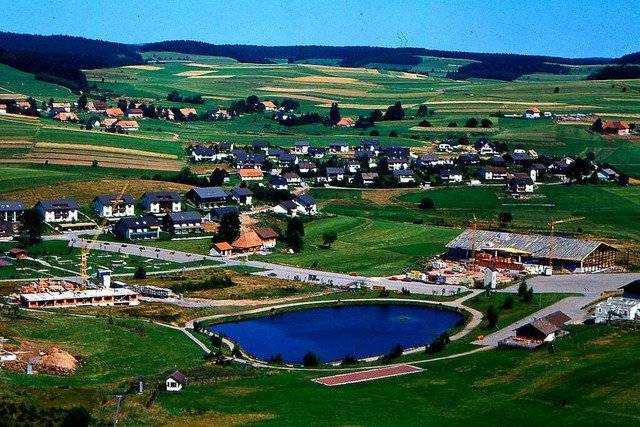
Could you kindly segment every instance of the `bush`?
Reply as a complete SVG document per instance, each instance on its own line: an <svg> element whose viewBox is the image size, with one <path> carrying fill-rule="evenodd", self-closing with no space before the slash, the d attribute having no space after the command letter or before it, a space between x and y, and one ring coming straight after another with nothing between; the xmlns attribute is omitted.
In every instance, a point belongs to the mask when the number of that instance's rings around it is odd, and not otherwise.
<svg viewBox="0 0 640 427"><path fill-rule="evenodd" d="M344 366L349 365L353 365L357 364L358 360L354 356L350 355L346 355L344 359L342 360L341 365Z"/></svg>
<svg viewBox="0 0 640 427"><path fill-rule="evenodd" d="M134 278L137 279L145 279L146 277L146 271L143 266L138 266L138 267L134 273Z"/></svg>
<svg viewBox="0 0 640 427"><path fill-rule="evenodd" d="M488 323L488 329L495 329L497 325L498 317L498 313L494 306L492 305L488 307L485 317L487 319Z"/></svg>
<svg viewBox="0 0 640 427"><path fill-rule="evenodd" d="M403 349L401 345L402 344L397 344L392 350L381 358L382 363L389 363L393 360L403 355Z"/></svg>
<svg viewBox="0 0 640 427"><path fill-rule="evenodd" d="M278 354L272 355L270 356L267 362L270 364L281 365L285 364L282 356L281 353L276 353Z"/></svg>
<svg viewBox="0 0 640 427"><path fill-rule="evenodd" d="M532 301L534 296L533 287L530 287L525 294L523 300L525 302L530 302Z"/></svg>
<svg viewBox="0 0 640 427"><path fill-rule="evenodd" d="M434 200L428 197L423 197L425 198L422 198L420 203L419 206L422 209L433 209L434 207Z"/></svg>
<svg viewBox="0 0 640 427"><path fill-rule="evenodd" d="M437 337L436 337L434 341L430 344L425 347L425 353L430 354L434 354L443 351L446 345L450 343L450 335L446 332L444 332Z"/></svg>
<svg viewBox="0 0 640 427"><path fill-rule="evenodd" d="M510 309L513 307L514 303L514 297L510 295L506 297L503 303L502 308L506 309Z"/></svg>
<svg viewBox="0 0 640 427"><path fill-rule="evenodd" d="M389 134L389 137L398 137L398 135L397 131L393 130L391 130Z"/></svg>
<svg viewBox="0 0 640 427"><path fill-rule="evenodd" d="M370 136L380 136L380 132L377 130L373 130L370 132Z"/></svg>

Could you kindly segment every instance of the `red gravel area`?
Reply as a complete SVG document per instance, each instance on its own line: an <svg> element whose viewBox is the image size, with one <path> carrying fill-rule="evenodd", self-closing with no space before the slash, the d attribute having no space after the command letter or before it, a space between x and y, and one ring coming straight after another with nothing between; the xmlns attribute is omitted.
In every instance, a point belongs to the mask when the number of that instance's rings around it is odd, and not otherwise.
<svg viewBox="0 0 640 427"><path fill-rule="evenodd" d="M313 379L313 381L327 386L335 386L355 383L374 380L384 378L415 373L423 371L423 369L412 365L399 365L390 367L337 375Z"/></svg>

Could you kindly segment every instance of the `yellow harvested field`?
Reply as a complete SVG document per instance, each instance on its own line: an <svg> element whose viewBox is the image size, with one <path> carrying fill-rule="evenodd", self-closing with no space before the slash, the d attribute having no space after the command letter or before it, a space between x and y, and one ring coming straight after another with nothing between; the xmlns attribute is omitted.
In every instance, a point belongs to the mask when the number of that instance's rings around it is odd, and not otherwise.
<svg viewBox="0 0 640 427"><path fill-rule="evenodd" d="M148 71L152 71L161 70L165 68L163 67L148 65L130 65L128 66L124 66L119 68L125 68L143 70Z"/></svg>
<svg viewBox="0 0 640 427"><path fill-rule="evenodd" d="M0 138L0 146L6 147L15 146L23 146L30 147L34 144L33 143L32 141L9 140L1 140ZM1 136L0 136L1 139L3 137Z"/></svg>
<svg viewBox="0 0 640 427"><path fill-rule="evenodd" d="M226 101L234 99L232 98L216 96L202 96L203 99L212 99Z"/></svg>
<svg viewBox="0 0 640 427"><path fill-rule="evenodd" d="M343 108L370 110L373 109L384 109L386 110L389 106L389 104L360 104L340 103L339 106ZM403 104L403 108L413 108L418 104ZM321 107L325 107L330 108L332 103L328 103L326 104L319 104L315 106Z"/></svg>
<svg viewBox="0 0 640 427"><path fill-rule="evenodd" d="M205 75L211 73L218 72L214 70L192 70L190 71L186 71L175 74L173 75L177 76L182 77L187 77Z"/></svg>
<svg viewBox="0 0 640 427"><path fill-rule="evenodd" d="M191 79L226 79L231 78L236 76L234 75L194 75L186 78Z"/></svg>
<svg viewBox="0 0 640 427"><path fill-rule="evenodd" d="M331 103L335 102L338 100L319 97L308 95L295 94L287 93L278 93L279 96L284 97L298 99L307 100L316 102L327 103L331 106Z"/></svg>
<svg viewBox="0 0 640 427"><path fill-rule="evenodd" d="M47 142L36 142L36 148L61 149L75 151L81 150L93 152L110 153L115 153L131 155L143 157L148 157L168 159L177 159L177 156L164 153L154 153L140 150L119 148L104 146L100 146L76 144L71 144Z"/></svg>
<svg viewBox="0 0 640 427"><path fill-rule="evenodd" d="M612 113L599 113L599 116L604 117L610 118L614 117L625 118L640 118L640 114L626 113L618 113L614 112Z"/></svg>
<svg viewBox="0 0 640 427"><path fill-rule="evenodd" d="M210 68L219 68L220 66L221 65L211 64L193 63L187 63L184 65L193 67Z"/></svg>
<svg viewBox="0 0 640 427"><path fill-rule="evenodd" d="M528 107L535 106L560 106L567 105L563 103L549 102L528 102L506 101L479 100L478 100L469 100L465 101L431 101L430 104L435 104L442 105L449 104L453 105L460 104L487 104L510 105L515 105Z"/></svg>
<svg viewBox="0 0 640 427"><path fill-rule="evenodd" d="M366 93L358 90L341 89L323 88L291 88L269 87L262 87L257 89L260 90L274 92L281 92L300 93L304 93L315 92L323 94L348 96L361 97L367 97Z"/></svg>
<svg viewBox="0 0 640 427"><path fill-rule="evenodd" d="M408 73L404 72L400 74L396 77L402 78L409 79L429 79L429 77L413 73Z"/></svg>
<svg viewBox="0 0 640 427"><path fill-rule="evenodd" d="M376 86L374 83L364 82L354 78L348 77L317 76L303 76L305 77L285 78L284 80L296 82L311 83L343 84L359 85L364 86Z"/></svg>
<svg viewBox="0 0 640 427"><path fill-rule="evenodd" d="M366 74L379 74L379 70L375 69L358 68L346 67L328 66L307 64L298 64L301 66L315 69L323 72L328 74L335 73L343 73Z"/></svg>

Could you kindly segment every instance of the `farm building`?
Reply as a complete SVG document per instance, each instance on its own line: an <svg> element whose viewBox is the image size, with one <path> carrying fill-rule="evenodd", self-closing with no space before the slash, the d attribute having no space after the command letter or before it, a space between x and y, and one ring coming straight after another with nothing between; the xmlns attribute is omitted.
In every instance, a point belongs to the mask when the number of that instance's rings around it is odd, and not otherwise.
<svg viewBox="0 0 640 427"><path fill-rule="evenodd" d="M528 119L539 119L540 117L540 110L536 107L531 107L525 111L525 117Z"/></svg>
<svg viewBox="0 0 640 427"><path fill-rule="evenodd" d="M622 136L623 135L630 135L630 127L628 123L624 121L606 121L603 125L603 132L610 134L614 134Z"/></svg>
<svg viewBox="0 0 640 427"><path fill-rule="evenodd" d="M607 323L612 320L634 321L638 316L638 312L640 309L640 300L621 297L609 297L607 300L596 305L595 312L595 324Z"/></svg>
<svg viewBox="0 0 640 427"><path fill-rule="evenodd" d="M242 181L261 181L264 175L262 170L258 169L241 169L237 171L238 178Z"/></svg>
<svg viewBox="0 0 640 427"><path fill-rule="evenodd" d="M185 375L178 371L177 371L172 374L166 378L165 383L166 390L175 392L179 391L183 388L186 379Z"/></svg>
<svg viewBox="0 0 640 427"><path fill-rule="evenodd" d="M20 300L21 304L29 308L57 308L83 306L100 306L139 305L138 295L136 292L126 289L101 289L99 290L69 291L31 293L20 294Z"/></svg>
<svg viewBox="0 0 640 427"><path fill-rule="evenodd" d="M493 231L476 230L475 237L476 264L483 266L491 266L514 270L523 270L526 263L548 265L550 250L550 236L530 235ZM616 249L601 242L560 237L554 237L553 242L553 255L554 269L567 269L575 273L594 272L615 266ZM445 246L450 249L449 256L452 260L470 259L474 232L468 228L452 241Z"/></svg>

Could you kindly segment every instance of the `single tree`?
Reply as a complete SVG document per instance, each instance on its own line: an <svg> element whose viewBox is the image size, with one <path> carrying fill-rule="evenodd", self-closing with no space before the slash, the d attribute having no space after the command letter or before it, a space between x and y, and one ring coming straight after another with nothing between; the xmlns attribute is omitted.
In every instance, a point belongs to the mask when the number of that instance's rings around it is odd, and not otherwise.
<svg viewBox="0 0 640 427"><path fill-rule="evenodd" d="M557 85L554 89L553 93L559 93L560 91L560 89Z"/></svg>
<svg viewBox="0 0 640 427"><path fill-rule="evenodd" d="M389 137L394 137L394 138L398 137L398 134L396 130L391 130L389 134Z"/></svg>
<svg viewBox="0 0 640 427"><path fill-rule="evenodd" d="M513 218L512 213L508 212L500 212L498 216L499 222L501 227L505 227L507 224L511 223Z"/></svg>
<svg viewBox="0 0 640 427"><path fill-rule="evenodd" d="M92 159L92 163L91 166L94 167L98 167L98 160L94 159L93 161Z"/></svg>
<svg viewBox="0 0 640 427"><path fill-rule="evenodd" d="M380 132L377 130L375 129L370 132L370 136L380 136Z"/></svg>
<svg viewBox="0 0 640 427"><path fill-rule="evenodd" d="M628 174L620 173L618 177L618 185L623 186L627 186L629 183L629 176L627 175Z"/></svg>
<svg viewBox="0 0 640 427"><path fill-rule="evenodd" d="M477 119L473 118L469 118L471 119L468 119L465 125L465 127L474 128L476 128L478 125L479 124Z"/></svg>
<svg viewBox="0 0 640 427"><path fill-rule="evenodd" d="M77 105L79 109L85 109L87 105L87 98L86 94L83 93L78 99L77 101Z"/></svg>
<svg viewBox="0 0 640 427"><path fill-rule="evenodd" d="M510 295L505 298L505 299L502 306L505 309L510 309L513 307L514 303L514 297L511 295Z"/></svg>
<svg viewBox="0 0 640 427"><path fill-rule="evenodd" d="M489 119L485 118L481 120L480 125L483 128L491 128L493 124L493 122Z"/></svg>
<svg viewBox="0 0 640 427"><path fill-rule="evenodd" d="M595 120L591 127L591 129L595 132L602 133L604 132L604 128L602 120L599 118Z"/></svg>
<svg viewBox="0 0 640 427"><path fill-rule="evenodd" d="M332 244L336 241L338 236L336 232L327 232L323 234L323 243L330 248Z"/></svg>
<svg viewBox="0 0 640 427"><path fill-rule="evenodd" d="M488 324L488 329L495 329L497 325L498 319L498 313L494 306L492 305L490 306L489 306L485 315L486 320L487 318Z"/></svg>
<svg viewBox="0 0 640 427"><path fill-rule="evenodd" d="M422 198L420 203L419 206L422 209L433 209L434 207L434 200L428 197L423 197L425 198Z"/></svg>
<svg viewBox="0 0 640 427"><path fill-rule="evenodd" d="M533 287L529 287L527 291L524 296L523 301L526 302L530 302L532 301L534 296L534 292Z"/></svg>
<svg viewBox="0 0 640 427"><path fill-rule="evenodd" d="M450 122L448 125L448 127L452 127L453 128L457 127L457 123L455 122Z"/></svg>
<svg viewBox="0 0 640 427"><path fill-rule="evenodd" d="M426 120L423 120L419 122L418 126L423 127L430 127L432 126L430 122Z"/></svg>
<svg viewBox="0 0 640 427"><path fill-rule="evenodd" d="M371 114L371 118L374 122L377 121L382 121L383 119L383 114L381 110L379 109L374 109Z"/></svg>
<svg viewBox="0 0 640 427"><path fill-rule="evenodd" d="M229 212L221 218L219 227L216 235L219 240L224 241L231 243L237 239L240 234L240 228L241 224L240 219L238 214L234 212Z"/></svg>
<svg viewBox="0 0 640 427"><path fill-rule="evenodd" d="M340 110L338 104L339 103L332 103L329 113L329 121L331 125L336 125L341 119Z"/></svg>
<svg viewBox="0 0 640 427"><path fill-rule="evenodd" d="M423 117L428 115L428 106L425 104L421 104L418 108L418 110L416 114L417 117Z"/></svg>
<svg viewBox="0 0 640 427"><path fill-rule="evenodd" d="M26 209L23 214L23 218L19 229L20 233L24 238L27 244L31 246L41 241L41 237L45 230L45 223L44 218L40 211L33 209Z"/></svg>
<svg viewBox="0 0 640 427"><path fill-rule="evenodd" d="M224 182L225 174L224 170L219 168L215 168L212 172L210 178L210 182L212 186L221 187Z"/></svg>
<svg viewBox="0 0 640 427"><path fill-rule="evenodd" d="M134 273L134 278L137 279L145 279L146 277L146 271L142 265L138 266L138 267Z"/></svg>
<svg viewBox="0 0 640 427"><path fill-rule="evenodd" d="M320 365L320 360L318 356L314 353L312 352L307 352L303 357L303 366L308 367L316 367Z"/></svg>
<svg viewBox="0 0 640 427"><path fill-rule="evenodd" d="M519 286L517 294L519 298L524 298L525 295L528 289L527 283L526 281L522 281Z"/></svg>

